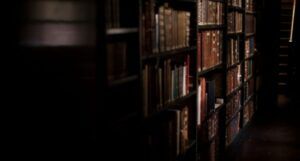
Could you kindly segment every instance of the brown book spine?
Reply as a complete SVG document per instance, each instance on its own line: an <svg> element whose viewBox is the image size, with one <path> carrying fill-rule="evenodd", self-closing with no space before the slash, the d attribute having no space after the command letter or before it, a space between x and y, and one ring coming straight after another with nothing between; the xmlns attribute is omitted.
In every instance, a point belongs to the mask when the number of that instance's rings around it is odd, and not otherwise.
<svg viewBox="0 0 300 161"><path fill-rule="evenodd" d="M201 92L201 103L200 101L201 105L201 122L203 122L206 117L207 108L206 105L206 98L207 100L206 95L206 82L205 78L200 78Z"/></svg>

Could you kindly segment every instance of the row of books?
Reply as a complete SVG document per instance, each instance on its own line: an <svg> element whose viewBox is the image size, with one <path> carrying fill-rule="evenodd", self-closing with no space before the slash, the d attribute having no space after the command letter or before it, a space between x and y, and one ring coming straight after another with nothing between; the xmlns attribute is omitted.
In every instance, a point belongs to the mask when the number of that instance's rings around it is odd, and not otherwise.
<svg viewBox="0 0 300 161"><path fill-rule="evenodd" d="M242 7L242 0L229 0L227 1L228 5L228 6L241 7Z"/></svg>
<svg viewBox="0 0 300 161"><path fill-rule="evenodd" d="M225 138L226 142L226 146L230 145L234 139L237 134L239 133L240 127L240 113L238 113L236 117L232 120L226 128L226 134Z"/></svg>
<svg viewBox="0 0 300 161"><path fill-rule="evenodd" d="M200 126L201 124L206 118L209 113L215 109L221 106L224 102L225 101L221 98L217 98L216 91L217 93L218 88L216 88L216 85L220 85L218 84L221 83L216 80L209 80L205 78L201 77L199 81L197 100L197 125Z"/></svg>
<svg viewBox="0 0 300 161"><path fill-rule="evenodd" d="M149 128L146 132L146 139L145 137L146 145L146 155L145 160L150 161L156 160L159 161L175 161L179 155L185 153L189 146L190 141L189 132L189 107L185 106L180 110L170 109L166 111L163 115L152 123Z"/></svg>
<svg viewBox="0 0 300 161"><path fill-rule="evenodd" d="M227 27L228 33L241 33L242 31L242 26L243 26L242 22L243 18L243 14L238 12L229 12L227 18L228 18L227 20L228 22Z"/></svg>
<svg viewBox="0 0 300 161"><path fill-rule="evenodd" d="M208 140L212 140L214 137L218 135L219 123L218 112L215 112L208 120Z"/></svg>
<svg viewBox="0 0 300 161"><path fill-rule="evenodd" d="M252 99L248 104L245 105L243 113L243 126L247 125L247 124L251 119L254 113L254 103Z"/></svg>
<svg viewBox="0 0 300 161"><path fill-rule="evenodd" d="M147 0L144 4L144 11L142 17L142 36L143 42L142 46L144 55L149 55L157 53L162 52L168 51L180 48L189 47L190 45L190 21L191 13L187 11L179 10L175 10L174 8L170 7L168 3L164 3L164 4L160 6L156 6L155 0ZM158 12L154 9L158 7Z"/></svg>
<svg viewBox="0 0 300 161"><path fill-rule="evenodd" d="M248 98L254 94L254 79L252 78L251 80L246 83L245 82L244 91L244 100L250 99Z"/></svg>
<svg viewBox="0 0 300 161"><path fill-rule="evenodd" d="M146 64L143 69L143 80L144 112L144 116L147 117L148 115L158 111L163 107L163 104L169 103L180 97L182 97L188 94L192 85L192 81L190 81L191 77L190 76L190 57L188 54L184 59L180 61L173 59L169 59L165 60L160 64L156 65L150 64Z"/></svg>
<svg viewBox="0 0 300 161"><path fill-rule="evenodd" d="M246 34L251 34L256 32L255 25L256 27L256 19L254 15L249 15L247 14L245 18L246 19L245 22L245 30Z"/></svg>
<svg viewBox="0 0 300 161"><path fill-rule="evenodd" d="M253 55L255 50L255 46L254 37L250 37L246 39L245 42L245 58L247 58Z"/></svg>
<svg viewBox="0 0 300 161"><path fill-rule="evenodd" d="M198 49L197 54L198 60L197 64L198 72L204 70L208 69L222 63L222 52L223 46L222 41L223 35L222 31L216 30L210 30L212 31L207 31L199 32L198 35L197 43Z"/></svg>
<svg viewBox="0 0 300 161"><path fill-rule="evenodd" d="M208 155L209 161L216 161L217 159L218 150L219 142L218 138L219 132L219 117L218 119L219 114L220 113L216 112L209 118L208 123L208 128L209 146L209 157Z"/></svg>
<svg viewBox="0 0 300 161"><path fill-rule="evenodd" d="M237 66L229 70L227 74L227 94L230 94L232 92L241 85L242 82L241 77L241 65L237 65Z"/></svg>
<svg viewBox="0 0 300 161"><path fill-rule="evenodd" d="M241 90L240 90L227 102L226 107L226 119L227 121L231 119L239 110L241 106Z"/></svg>
<svg viewBox="0 0 300 161"><path fill-rule="evenodd" d="M251 59L246 61L245 62L245 74L244 79L246 80L252 76L253 72L253 60Z"/></svg>
<svg viewBox="0 0 300 161"><path fill-rule="evenodd" d="M208 0L198 0L198 25L219 25L223 24L223 3L219 2L212 1Z"/></svg>
<svg viewBox="0 0 300 161"><path fill-rule="evenodd" d="M255 9L255 2L254 4L253 0L246 0L245 3L246 11L248 11L253 12Z"/></svg>
<svg viewBox="0 0 300 161"><path fill-rule="evenodd" d="M227 64L228 67L233 65L239 62L240 51L240 47L239 42L240 44L239 37L235 38L230 38L228 41L228 45L227 50L228 48Z"/></svg>

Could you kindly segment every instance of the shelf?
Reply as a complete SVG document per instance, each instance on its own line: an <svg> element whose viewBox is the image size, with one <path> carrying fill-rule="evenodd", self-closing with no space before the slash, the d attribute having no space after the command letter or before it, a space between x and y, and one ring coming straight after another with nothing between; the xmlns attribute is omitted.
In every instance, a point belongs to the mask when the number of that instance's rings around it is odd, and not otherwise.
<svg viewBox="0 0 300 161"><path fill-rule="evenodd" d="M130 34L138 33L139 29L137 28L110 28L112 29L107 29L106 34L109 35L113 35L111 36L115 35Z"/></svg>
<svg viewBox="0 0 300 161"><path fill-rule="evenodd" d="M144 56L142 56L142 60L146 60L159 58L166 57L174 56L182 54L186 54L186 52L196 51L197 47L193 46L191 47L189 47L177 49L169 51L157 53L153 53L152 55Z"/></svg>
<svg viewBox="0 0 300 161"><path fill-rule="evenodd" d="M244 103L244 107L243 108L254 98L254 94L253 94L247 98Z"/></svg>
<svg viewBox="0 0 300 161"><path fill-rule="evenodd" d="M233 91L228 94L227 95L227 99L228 99L234 95L235 95L235 93L239 91L243 86L244 85L239 85L238 87L233 90Z"/></svg>
<svg viewBox="0 0 300 161"><path fill-rule="evenodd" d="M232 120L236 118L242 109L240 106L236 112L235 110L235 112L230 119L226 120L226 124L225 122L226 126L228 126Z"/></svg>
<svg viewBox="0 0 300 161"><path fill-rule="evenodd" d="M253 78L253 74L245 80L244 83L246 83L252 79Z"/></svg>
<svg viewBox="0 0 300 161"><path fill-rule="evenodd" d="M250 37L255 36L255 33L246 33L246 37Z"/></svg>
<svg viewBox="0 0 300 161"><path fill-rule="evenodd" d="M201 128L201 126L207 122L213 114L214 114L219 111L224 107L225 107L225 103L223 103L223 104L219 106L219 107L212 110L205 118L201 123L200 127L199 128Z"/></svg>
<svg viewBox="0 0 300 161"><path fill-rule="evenodd" d="M228 8L229 12L234 11L240 12L244 12L245 11L242 7L232 6L228 6Z"/></svg>
<svg viewBox="0 0 300 161"><path fill-rule="evenodd" d="M108 82L108 86L110 87L113 87L121 85L127 83L138 80L138 75L134 75L130 76L119 79L111 81Z"/></svg>
<svg viewBox="0 0 300 161"><path fill-rule="evenodd" d="M224 28L224 25L220 25L210 24L212 25L208 24L210 25L198 25L198 29L199 31L206 30L218 30L219 29L220 30Z"/></svg>
<svg viewBox="0 0 300 161"><path fill-rule="evenodd" d="M238 62L228 67L227 66L227 70L231 70L231 69L236 67L241 64L241 60L240 62Z"/></svg>
<svg viewBox="0 0 300 161"><path fill-rule="evenodd" d="M220 64L219 64L215 66L202 71L201 71L197 73L198 77L201 76L202 76L211 72L219 69L223 69L223 63L222 63Z"/></svg>
<svg viewBox="0 0 300 161"><path fill-rule="evenodd" d="M244 33L242 32L231 32L226 35L229 37L234 37L243 36Z"/></svg>
<svg viewBox="0 0 300 161"><path fill-rule="evenodd" d="M191 92L185 96L178 98L173 101L169 103L166 103L163 108L165 109L169 109L174 108L176 109L181 108L183 107L180 105L184 104L184 102L193 96L197 94L197 92L195 91L193 91Z"/></svg>
<svg viewBox="0 0 300 161"><path fill-rule="evenodd" d="M224 3L224 0L208 0L210 1L217 2Z"/></svg>
<svg viewBox="0 0 300 161"><path fill-rule="evenodd" d="M246 12L244 13L252 15L256 15L256 12L246 10Z"/></svg>
<svg viewBox="0 0 300 161"><path fill-rule="evenodd" d="M197 94L196 91L193 91L191 92L187 95L177 99L169 103L166 103L162 108L161 106L161 110L156 111L145 118L145 120L144 120L146 124L148 124L150 123L159 117L163 116L163 114L165 114L168 110L173 109L178 109L185 108L181 105L183 104L189 99L193 96Z"/></svg>
<svg viewBox="0 0 300 161"><path fill-rule="evenodd" d="M245 58L245 60L248 60L254 58L254 56L256 55L252 54L250 56Z"/></svg>
<svg viewBox="0 0 300 161"><path fill-rule="evenodd" d="M196 0L175 0L178 2L183 2L196 3L198 1Z"/></svg>

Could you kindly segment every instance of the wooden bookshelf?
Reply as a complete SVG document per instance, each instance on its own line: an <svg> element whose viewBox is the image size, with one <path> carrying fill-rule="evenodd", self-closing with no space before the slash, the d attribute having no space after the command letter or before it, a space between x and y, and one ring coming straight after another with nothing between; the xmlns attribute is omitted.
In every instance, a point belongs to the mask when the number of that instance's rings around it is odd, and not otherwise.
<svg viewBox="0 0 300 161"><path fill-rule="evenodd" d="M199 25L198 28L199 31L208 30L220 30L224 28L224 25Z"/></svg>
<svg viewBox="0 0 300 161"><path fill-rule="evenodd" d="M223 70L224 69L223 65L224 66L222 62L221 64L217 64L217 65L208 69L198 72L198 77L200 76L204 76L203 75L211 73L217 70Z"/></svg>
<svg viewBox="0 0 300 161"><path fill-rule="evenodd" d="M172 51L160 52L152 55L146 56L142 56L142 60L147 61L145 60L156 59L171 57L176 57L176 55L184 55L189 53L190 52L194 52L197 48L193 46L191 47L187 47L179 49L171 50Z"/></svg>
<svg viewBox="0 0 300 161"><path fill-rule="evenodd" d="M64 1L48 0L46 1L22 1L20 15L20 52L22 65L18 66L29 79L22 82L26 91L35 91L35 95L28 95L24 92L25 100L34 98L47 109L59 107L55 112L71 107L73 112L79 108L82 127L79 135L83 135L83 140L90 140L98 144L101 139L99 132L104 131L107 136L109 152L115 155L117 146L121 150L117 155L109 156L110 160L175 161L221 161L229 145L250 120L255 112L259 81L259 62L260 52L255 51L256 35L255 24L257 14L253 0L112 0L97 1L93 0L68 0ZM104 115L104 121L99 119ZM52 97L58 99L52 101Z"/></svg>
<svg viewBox="0 0 300 161"><path fill-rule="evenodd" d="M145 130L143 134L146 137L142 140L146 141L150 138L160 140L160 147L154 142L149 142L143 146L145 156L146 160L176 160L181 161L196 160L196 147L197 143L196 134L196 95L197 95L195 82L196 72L196 54L197 50L195 33L197 30L196 17L196 11L195 0L162 1L150 0L141 0L140 7L140 56L140 63L141 65L139 73L141 74L140 81L143 87L140 89L143 111L143 119L147 122L144 126ZM166 137L166 131L162 129L158 130L161 126L174 132L170 133ZM155 150L148 150L151 149L161 149L159 153ZM178 139L174 141L174 137L178 137ZM172 123L172 127L167 126ZM168 143L166 140L172 140Z"/></svg>
<svg viewBox="0 0 300 161"><path fill-rule="evenodd" d="M106 34L109 35L114 35L129 34L138 33L139 29L138 31L138 28L109 28L111 29L107 29Z"/></svg>

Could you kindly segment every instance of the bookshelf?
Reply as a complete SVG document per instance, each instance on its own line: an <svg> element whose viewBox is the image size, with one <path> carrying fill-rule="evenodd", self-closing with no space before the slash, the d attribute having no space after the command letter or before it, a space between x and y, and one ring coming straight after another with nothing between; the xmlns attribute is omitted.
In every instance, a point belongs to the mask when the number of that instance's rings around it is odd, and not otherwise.
<svg viewBox="0 0 300 161"><path fill-rule="evenodd" d="M148 159L161 160L221 160L224 154L239 133L240 129L247 125L254 113L255 101L256 76L255 72L255 19L256 13L248 0L231 1L211 0L184 1L145 0L140 2L140 72L141 92L143 112L145 156L152 156ZM161 138L168 138L173 141L166 143L156 144ZM163 132L160 128L168 129L174 133ZM161 147L161 154L153 149ZM169 124L161 127L157 124L165 124ZM182 131L189 134L184 136ZM179 126L183 121L185 125Z"/></svg>
<svg viewBox="0 0 300 161"><path fill-rule="evenodd" d="M98 112L105 111L104 115L106 124L104 127L106 139L104 140L106 149L112 154L118 151L118 155L113 155L107 154L111 160L118 160L129 159L137 160L143 157L141 147L143 146L142 141L141 115L140 86L141 86L140 79L140 50L139 46L140 42L140 18L139 14L140 6L140 0L125 1L121 0L106 0L97 2L98 10L98 21L97 27L98 31L97 50L97 54L100 67L99 68L99 79L102 83L98 91L105 97L100 97L103 103L100 104ZM99 127L99 132L103 131L103 128Z"/></svg>
<svg viewBox="0 0 300 161"><path fill-rule="evenodd" d="M226 54L226 46L224 42L226 38L227 28L225 15L226 9L226 3L222 1L198 0L198 23L197 44L198 70L197 85L198 89L197 102L197 111L198 115L197 120L197 160L219 160L221 151L223 130L223 115L225 107L226 77L226 60L224 55Z"/></svg>
<svg viewBox="0 0 300 161"><path fill-rule="evenodd" d="M33 96L25 96L24 100L30 97L38 100L34 108L39 109L41 104L49 109L56 107L55 112L63 110L68 111L80 111L82 140L102 141L98 133L105 131L105 139L109 143L104 147L117 156L109 156L111 160L130 160L161 161L206 161L222 160L224 154L239 133L240 129L245 127L255 112L257 105L257 93L260 87L259 66L259 59L255 44L256 32L256 14L254 0L108 0L101 1L89 0L70 0L60 1L56 0L38 1L23 1L20 22L20 51L23 63L20 68L24 67L25 75L30 78L23 83L26 92L32 90L37 94ZM106 116L105 121L99 121L102 116Z"/></svg>
<svg viewBox="0 0 300 161"><path fill-rule="evenodd" d="M130 127L131 131L123 135L112 135L117 138L116 143L129 144L128 138L136 140L134 146L143 148L133 148L140 153L142 160L186 161L191 160L220 161L231 144L239 134L241 129L245 127L255 113L258 85L255 42L255 19L256 15L253 0L177 0L173 1L167 0L136 0L122 4L120 0L106 0L109 5L103 14L107 15L106 24L102 33L104 37L103 50L106 54L104 58L104 67L107 77L104 82L106 98L120 98L120 100L109 104L119 110L111 109L113 124L117 126L115 133ZM127 22L121 22L122 19L131 19ZM114 5L121 7L116 9ZM108 23L107 19L112 19ZM121 108L125 106L129 108Z"/></svg>
<svg viewBox="0 0 300 161"><path fill-rule="evenodd" d="M248 123L251 119L254 114L255 110L256 102L255 96L256 80L256 74L252 72L256 70L255 63L256 52L255 39L255 18L254 1L250 0L243 0L239 9L235 11L242 13L241 14L242 19L241 24L242 34L238 35L239 47L240 56L239 57L241 70L239 79L241 83L241 86L239 86L238 95L232 96L231 101L236 99L236 103L235 107L237 112L227 121L226 130L226 144L227 150L230 146L230 143L232 143L239 133ZM230 110L226 113L231 113L232 110L229 108L225 110ZM229 9L229 12L234 11L234 9Z"/></svg>
<svg viewBox="0 0 300 161"><path fill-rule="evenodd" d="M140 70L142 86L141 90L143 103L142 104L143 109L144 127L144 142L145 160L196 160L196 108L195 104L197 95L195 78L197 74L196 69L196 51L197 53L196 38L197 26L195 21L196 17L196 1L188 0L169 1L167 0L141 0L140 23L140 46L141 52L140 56L141 72Z"/></svg>

